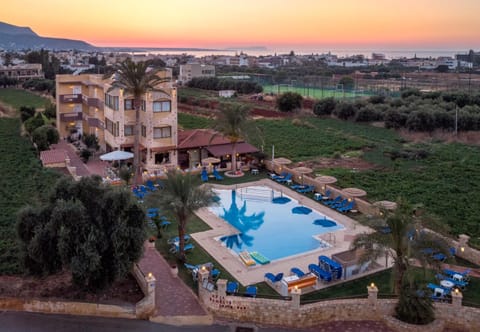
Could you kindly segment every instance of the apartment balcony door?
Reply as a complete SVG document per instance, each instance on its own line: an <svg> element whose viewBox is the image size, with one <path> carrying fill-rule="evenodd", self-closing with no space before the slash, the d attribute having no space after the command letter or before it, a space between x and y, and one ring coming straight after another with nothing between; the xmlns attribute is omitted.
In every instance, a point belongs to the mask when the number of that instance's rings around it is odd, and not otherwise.
<svg viewBox="0 0 480 332"><path fill-rule="evenodd" d="M82 93L82 89L81 86L74 86L73 88L73 92L71 93L76 94L80 94Z"/></svg>

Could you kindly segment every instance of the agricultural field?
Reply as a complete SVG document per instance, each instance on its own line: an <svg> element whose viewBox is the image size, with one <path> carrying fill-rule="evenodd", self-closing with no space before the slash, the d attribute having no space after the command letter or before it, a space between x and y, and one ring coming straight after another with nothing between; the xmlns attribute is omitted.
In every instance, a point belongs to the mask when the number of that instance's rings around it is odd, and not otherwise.
<svg viewBox="0 0 480 332"><path fill-rule="evenodd" d="M14 107L14 108L18 109L22 106L32 106L36 108L43 108L47 102L47 99L43 98L25 90L20 89L8 88L0 89L0 102L7 104Z"/></svg>
<svg viewBox="0 0 480 332"><path fill-rule="evenodd" d="M359 97L371 96L373 94L363 92L345 91L341 89L325 89L310 87L296 87L288 85L263 85L264 93L269 93L280 94L286 92L295 92L300 94L305 97L316 99L321 99L325 98L332 97L339 99L349 99Z"/></svg>
<svg viewBox="0 0 480 332"><path fill-rule="evenodd" d="M257 120L256 123L262 133L262 137L251 136L249 141L269 155L273 145L275 145L275 156L288 158L296 162L302 161L314 168L313 175L326 174L337 176L340 187L357 187L366 190L370 201L385 200L395 200L399 197L404 197L413 204L422 204L427 212L433 215L454 234L466 233L473 237L471 242L480 244L480 218L477 207L480 197L480 147L456 143L426 142L422 144L414 144L406 141L392 130L333 119L323 119L314 117L298 118L297 119ZM366 170L347 168L328 168L318 167L317 159L348 160L354 156L359 157L372 165ZM212 120L183 114L179 118L179 124L192 128L207 128Z"/></svg>
<svg viewBox="0 0 480 332"><path fill-rule="evenodd" d="M59 174L51 170L43 169L29 140L20 135L20 120L17 118L0 118L0 169L2 172L0 179L0 274L4 274L21 273L22 271L17 255L18 251L15 231L16 219L16 214L19 209L27 204L34 204L41 196L46 194L53 184L58 179Z"/></svg>

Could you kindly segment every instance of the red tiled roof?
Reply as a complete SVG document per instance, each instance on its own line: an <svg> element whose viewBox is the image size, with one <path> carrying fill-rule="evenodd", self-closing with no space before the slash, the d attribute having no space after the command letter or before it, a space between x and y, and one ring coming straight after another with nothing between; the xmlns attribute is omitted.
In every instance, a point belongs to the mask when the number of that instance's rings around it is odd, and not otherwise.
<svg viewBox="0 0 480 332"><path fill-rule="evenodd" d="M195 129L189 130L179 131L178 136L178 142L177 149L187 149L192 148L205 147L210 145L229 144L230 142L228 139L221 135L216 135L212 141L211 138L214 135L215 131L208 129Z"/></svg>
<svg viewBox="0 0 480 332"><path fill-rule="evenodd" d="M223 156L228 154L231 155L232 153L232 144L222 144L224 145L219 145L211 146L207 147L207 149L213 156L218 157ZM236 144L236 153L240 154L258 152L259 150L255 147L245 142L240 142Z"/></svg>
<svg viewBox="0 0 480 332"><path fill-rule="evenodd" d="M65 162L66 157L67 159L67 154L65 150L61 149L57 149L55 150L51 150L41 151L40 155L40 159L41 159L43 165L54 164Z"/></svg>

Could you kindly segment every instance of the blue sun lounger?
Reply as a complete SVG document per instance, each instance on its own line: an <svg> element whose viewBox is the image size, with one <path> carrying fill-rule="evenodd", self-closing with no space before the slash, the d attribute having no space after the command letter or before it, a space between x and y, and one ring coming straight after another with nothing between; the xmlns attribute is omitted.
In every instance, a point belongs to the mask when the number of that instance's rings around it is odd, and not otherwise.
<svg viewBox="0 0 480 332"><path fill-rule="evenodd" d="M173 237L167 240L167 243L171 244L178 243L179 241L179 237L177 236L175 237ZM185 234L184 237L184 241L187 242L191 239L191 236L189 234Z"/></svg>
<svg viewBox="0 0 480 332"><path fill-rule="evenodd" d="M276 275L273 274L269 272L264 275L264 278L272 282L273 283L275 283L283 279L283 273L279 273Z"/></svg>
<svg viewBox="0 0 480 332"><path fill-rule="evenodd" d="M296 275L300 278L304 276L305 274L302 270L296 267L292 267L294 268L291 268L291 272Z"/></svg>
<svg viewBox="0 0 480 332"><path fill-rule="evenodd" d="M177 244L172 244L172 246L169 251L174 254L178 253L179 249L179 245ZM186 253L194 249L194 245L191 243L189 243L185 245L184 248L185 253Z"/></svg>
<svg viewBox="0 0 480 332"><path fill-rule="evenodd" d="M300 193L306 193L313 192L315 188L314 186L310 185L303 188L295 190Z"/></svg>
<svg viewBox="0 0 480 332"><path fill-rule="evenodd" d="M352 201L350 202L345 206L337 208L337 212L338 211L343 213L351 211L354 207L355 203Z"/></svg>
<svg viewBox="0 0 480 332"><path fill-rule="evenodd" d="M292 177L292 174L290 173L288 173L285 177L281 178L275 179L275 181L281 183L285 183L289 181L291 181Z"/></svg>
<svg viewBox="0 0 480 332"><path fill-rule="evenodd" d="M332 279L332 274L320 268L318 265L314 264L310 264L308 267L310 272L311 272L314 274L320 279L325 282L330 282Z"/></svg>

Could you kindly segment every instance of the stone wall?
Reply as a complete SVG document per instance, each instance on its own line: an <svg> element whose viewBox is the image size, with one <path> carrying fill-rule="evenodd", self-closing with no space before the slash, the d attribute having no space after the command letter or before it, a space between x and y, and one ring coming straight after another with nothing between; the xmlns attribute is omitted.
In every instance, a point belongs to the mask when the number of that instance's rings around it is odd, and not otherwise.
<svg viewBox="0 0 480 332"><path fill-rule="evenodd" d="M135 264L132 273L136 279L145 295L144 298L135 304L115 305L67 301L46 300L34 299L8 298L0 298L0 310L25 311L32 312L77 315L95 316L136 319L134 318L148 319L155 309L155 285L156 279L152 276L144 276Z"/></svg>
<svg viewBox="0 0 480 332"><path fill-rule="evenodd" d="M0 298L0 310L7 310L33 312L63 314L78 315L97 316L123 318L136 318L135 309L135 305L112 305L92 303L58 301L56 301L29 299L9 298Z"/></svg>
<svg viewBox="0 0 480 332"><path fill-rule="evenodd" d="M368 299L330 300L300 305L301 290L293 290L291 294L291 300L252 298L226 295L226 280L220 278L217 282L217 290L210 292L200 286L199 294L200 300L210 313L220 319L234 320L262 324L268 324L296 328L304 328L318 325L325 322L339 320L370 320L381 321L396 331L415 332L435 332L443 330L443 326L455 326L474 331L480 331L480 309L461 306L461 294L454 299L452 304L435 304L435 311L437 319L431 324L419 326L403 323L393 317L394 309L397 301L392 299L382 300L377 299L378 289L374 286L368 287ZM204 278L208 278L208 274L200 275L199 286Z"/></svg>

